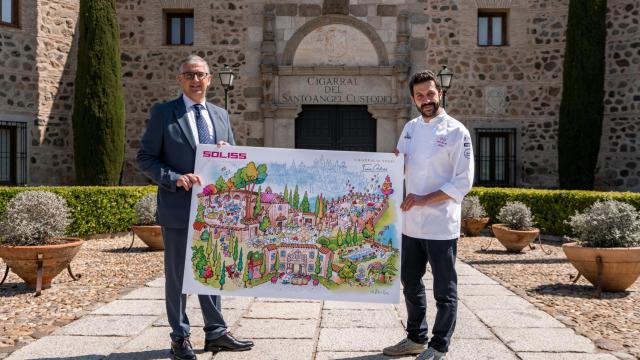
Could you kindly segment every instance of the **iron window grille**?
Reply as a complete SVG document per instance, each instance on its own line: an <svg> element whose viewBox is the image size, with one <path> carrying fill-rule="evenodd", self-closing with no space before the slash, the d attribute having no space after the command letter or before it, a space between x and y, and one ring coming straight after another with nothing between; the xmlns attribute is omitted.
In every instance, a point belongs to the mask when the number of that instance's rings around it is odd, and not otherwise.
<svg viewBox="0 0 640 360"><path fill-rule="evenodd" d="M27 124L24 122L0 121L0 185L26 185L27 181Z"/></svg>
<svg viewBox="0 0 640 360"><path fill-rule="evenodd" d="M485 128L483 129L475 129L476 134L475 155L475 184L482 186L488 186L511 187L515 186L516 170L515 160L516 160L516 128Z"/></svg>

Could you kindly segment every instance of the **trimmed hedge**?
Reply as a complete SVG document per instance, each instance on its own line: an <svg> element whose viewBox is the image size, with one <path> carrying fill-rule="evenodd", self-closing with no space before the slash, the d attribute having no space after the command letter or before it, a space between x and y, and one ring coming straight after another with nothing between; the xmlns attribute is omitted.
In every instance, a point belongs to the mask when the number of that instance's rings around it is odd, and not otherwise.
<svg viewBox="0 0 640 360"><path fill-rule="evenodd" d="M628 203L640 210L640 193L622 192L604 192L573 190L548 190L501 188L484 188L478 187L472 189L469 195L475 195L479 197L481 203L494 223L500 209L508 201L521 201L530 207L534 216L535 226L540 228L543 234L556 235L572 235L571 228L564 222L577 212L581 212L598 200L612 199Z"/></svg>
<svg viewBox="0 0 640 360"><path fill-rule="evenodd" d="M8 201L20 192L31 190L41 190L53 192L61 196L66 200L72 215L72 222L67 229L67 235L82 236L128 231L135 222L135 214L134 205L144 194L158 190L155 186L92 187L70 186L71 187L57 186L53 187L0 187L0 218L4 215Z"/></svg>
<svg viewBox="0 0 640 360"><path fill-rule="evenodd" d="M135 214L134 205L144 194L157 191L155 186L88 187L73 186L68 187L0 187L0 218L4 214L7 202L19 192L30 190L41 190L50 191L60 195L67 201L72 213L73 221L67 230L67 234L80 236L127 231L135 222ZM468 194L477 196L490 217L495 221L500 208L508 201L521 201L530 207L534 216L536 225L544 234L563 235L571 235L571 228L564 222L577 212L582 211L598 200L611 199L626 202L640 210L640 193L551 190L476 187Z"/></svg>

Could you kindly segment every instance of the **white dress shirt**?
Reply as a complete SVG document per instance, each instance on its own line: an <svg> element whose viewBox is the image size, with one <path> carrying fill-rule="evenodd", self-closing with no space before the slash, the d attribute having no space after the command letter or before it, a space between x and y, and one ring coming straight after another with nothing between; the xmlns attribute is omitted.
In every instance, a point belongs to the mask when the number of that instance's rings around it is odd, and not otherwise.
<svg viewBox="0 0 640 360"><path fill-rule="evenodd" d="M440 190L452 198L444 201L423 206L415 206L404 213L404 223L403 232L409 236L422 239L437 240L450 240L460 237L461 205L463 198L471 189L474 176L473 152L469 132L463 124L443 112L426 124L421 116L406 123L396 148L405 155L405 174L407 194L425 195Z"/></svg>
<svg viewBox="0 0 640 360"><path fill-rule="evenodd" d="M196 145L200 144L199 139L197 127L195 117L195 109L192 105L198 104L183 94L182 97L186 107L189 124L195 140ZM201 115L202 115L208 128L210 135L215 139L212 121L206 105L206 100L199 103L204 107L201 111Z"/></svg>

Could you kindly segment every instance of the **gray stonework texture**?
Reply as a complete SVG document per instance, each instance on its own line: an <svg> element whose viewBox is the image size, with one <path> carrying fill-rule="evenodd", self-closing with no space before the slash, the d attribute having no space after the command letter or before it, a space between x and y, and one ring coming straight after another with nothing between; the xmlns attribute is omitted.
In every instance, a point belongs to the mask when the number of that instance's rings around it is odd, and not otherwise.
<svg viewBox="0 0 640 360"><path fill-rule="evenodd" d="M122 71L127 114L125 184L143 184L148 182L135 167L135 157L151 105L178 97L179 89L175 80L180 60L194 52L208 60L214 76L208 98L217 105L224 106L224 94L216 74L227 63L236 73L235 87L229 92L229 110L237 144L255 146L292 146L295 121L300 108L279 106L275 94L278 77L291 70L282 61L296 49L287 49L291 41L300 41L299 33L312 34L309 24L320 27L331 24L317 20L324 17L351 26L355 21L363 23L358 29L382 42L375 50L386 55L393 79L393 104L369 110L390 131L387 136L396 137L405 120L415 115L406 90L407 74L426 67L437 71L445 64L455 73L453 86L447 94L447 111L466 124L475 140L476 130L484 128L516 128L515 185L530 187L556 187L558 183L556 136L562 84L562 72L568 5L569 0L400 0L380 2L357 0L237 0L233 1L201 0L121 0L116 2L120 27ZM0 119L18 119L28 123L28 150L29 184L74 184L71 116L72 112L77 40L78 0L24 1L20 2L20 28L0 27ZM604 125L596 183L597 189L640 190L640 153L637 135L640 121L640 34L639 23L640 0L609 0L605 106ZM476 21L479 9L507 9L507 46L478 47ZM165 46L166 32L164 9L192 9L195 17L193 46ZM389 145L397 140L377 141ZM308 71L325 71L318 67ZM346 71L337 65L336 71Z"/></svg>
<svg viewBox="0 0 640 360"><path fill-rule="evenodd" d="M605 84L604 114L598 170L596 177L596 187L603 189L640 191L640 50L640 0L609 0L607 18L607 38Z"/></svg>

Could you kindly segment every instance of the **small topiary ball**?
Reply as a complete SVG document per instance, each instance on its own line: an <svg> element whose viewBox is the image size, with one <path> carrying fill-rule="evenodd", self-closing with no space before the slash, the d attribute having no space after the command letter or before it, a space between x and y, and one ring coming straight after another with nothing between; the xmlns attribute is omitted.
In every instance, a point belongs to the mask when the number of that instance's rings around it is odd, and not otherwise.
<svg viewBox="0 0 640 360"><path fill-rule="evenodd" d="M38 190L21 192L8 202L5 214L0 224L2 243L15 246L29 246L56 243L52 238L64 235L65 229L71 222L69 211L66 201L60 196L51 192Z"/></svg>

